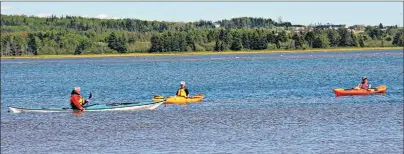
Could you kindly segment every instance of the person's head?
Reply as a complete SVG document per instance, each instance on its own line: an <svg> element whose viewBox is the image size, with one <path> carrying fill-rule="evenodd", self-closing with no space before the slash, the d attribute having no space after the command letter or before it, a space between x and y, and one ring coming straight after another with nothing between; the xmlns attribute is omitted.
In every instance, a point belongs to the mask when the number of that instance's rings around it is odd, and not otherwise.
<svg viewBox="0 0 404 154"><path fill-rule="evenodd" d="M180 85L182 89L183 88L185 87L185 81L181 81Z"/></svg>
<svg viewBox="0 0 404 154"><path fill-rule="evenodd" d="M367 77L365 76L362 77L362 82L363 82L367 81Z"/></svg>
<svg viewBox="0 0 404 154"><path fill-rule="evenodd" d="M80 87L74 87L74 91L79 94L80 94L80 89L81 91Z"/></svg>

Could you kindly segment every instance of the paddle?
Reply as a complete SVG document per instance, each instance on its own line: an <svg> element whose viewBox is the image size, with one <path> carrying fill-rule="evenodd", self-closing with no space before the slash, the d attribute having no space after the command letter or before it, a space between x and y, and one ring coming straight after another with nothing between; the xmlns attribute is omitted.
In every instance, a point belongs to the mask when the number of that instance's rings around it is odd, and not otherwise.
<svg viewBox="0 0 404 154"><path fill-rule="evenodd" d="M88 99L89 101L92 97L92 93L90 92ZM86 108L88 106L89 102L85 103L82 105L86 105Z"/></svg>

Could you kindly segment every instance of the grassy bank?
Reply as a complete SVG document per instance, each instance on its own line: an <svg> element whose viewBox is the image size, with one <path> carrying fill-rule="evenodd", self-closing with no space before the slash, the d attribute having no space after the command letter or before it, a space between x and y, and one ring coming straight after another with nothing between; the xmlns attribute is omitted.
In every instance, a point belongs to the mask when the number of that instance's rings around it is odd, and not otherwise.
<svg viewBox="0 0 404 154"><path fill-rule="evenodd" d="M203 55L238 54L258 54L281 53L290 53L313 52L343 52L358 51L381 50L403 50L403 47L372 47L370 48L338 48L318 49L296 50L264 50L234 51L212 52L214 51L204 52L178 52L156 53L138 53L116 54L98 54L76 55L52 55L22 56L6 56L0 58L2 59L44 59L67 58L91 58L114 57L136 57L159 56L182 56L199 55Z"/></svg>

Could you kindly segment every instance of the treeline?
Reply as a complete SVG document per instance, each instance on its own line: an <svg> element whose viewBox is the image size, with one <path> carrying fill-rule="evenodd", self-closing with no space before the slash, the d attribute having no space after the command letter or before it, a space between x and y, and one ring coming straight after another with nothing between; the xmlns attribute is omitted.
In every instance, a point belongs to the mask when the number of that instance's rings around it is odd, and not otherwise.
<svg viewBox="0 0 404 154"><path fill-rule="evenodd" d="M88 18L73 16L64 16L60 17L52 16L46 18L42 18L33 16L1 15L0 23L2 32L31 31L37 31L60 30L64 31L68 30L79 31L85 31L92 30L97 33L101 33L110 30L115 30L133 32L146 32L179 31L186 31L196 29L213 29L217 25L228 28L263 28L285 26L294 26L289 22L284 22L280 23L276 22L271 19L245 17L239 18L234 18L230 20L223 20L214 22L210 21L202 20L194 22L176 22L154 21L150 21L135 19L106 19Z"/></svg>
<svg viewBox="0 0 404 154"><path fill-rule="evenodd" d="M278 28L303 27L286 22L276 22L271 19L255 18L236 18L214 22L201 20L197 22L182 23L175 22L144 21L136 19L120 19L116 20L108 19L104 20L98 19L66 16L58 18L53 16L47 18L7 15L1 15L1 56L37 55L42 54L88 54L117 53L150 52L206 51L247 50L286 49L299 49L341 47L375 47L404 46L404 29L394 26L385 27L382 25L366 27L363 33L352 32L348 29L312 29L304 29L297 32ZM214 24L220 24L219 29Z"/></svg>
<svg viewBox="0 0 404 154"><path fill-rule="evenodd" d="M291 32L283 31L277 32L273 30L267 29L225 29L206 31L176 32L168 31L154 35L151 39L151 45L150 52L188 51L222 51L231 50L235 51L242 50L254 50L277 49L284 49L288 50L293 49L300 49L340 47L378 47L403 46L404 34L402 30L400 31L391 29L389 30L383 31L377 28L369 27L364 34L356 34L346 29L340 29L336 30L328 29L326 30L316 29L312 31L304 32Z"/></svg>

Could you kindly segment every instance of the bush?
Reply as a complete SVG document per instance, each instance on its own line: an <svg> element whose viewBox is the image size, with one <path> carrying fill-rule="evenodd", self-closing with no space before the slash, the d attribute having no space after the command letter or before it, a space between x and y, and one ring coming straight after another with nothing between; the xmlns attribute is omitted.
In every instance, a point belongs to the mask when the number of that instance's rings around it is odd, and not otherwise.
<svg viewBox="0 0 404 154"><path fill-rule="evenodd" d="M140 53L145 53L149 51L150 49L151 43L149 42L142 42L138 41L133 44L129 44L128 49L128 53L135 53L133 52Z"/></svg>
<svg viewBox="0 0 404 154"><path fill-rule="evenodd" d="M306 43L302 45L302 49L305 50L310 48L310 46Z"/></svg>
<svg viewBox="0 0 404 154"><path fill-rule="evenodd" d="M205 51L205 48L198 44L195 44L195 51Z"/></svg>
<svg viewBox="0 0 404 154"><path fill-rule="evenodd" d="M273 50L277 49L276 44L272 43L267 43L267 49L272 50Z"/></svg>
<svg viewBox="0 0 404 154"><path fill-rule="evenodd" d="M214 46L215 48L216 42L214 41L206 44L205 45L204 47L206 51L214 51Z"/></svg>

